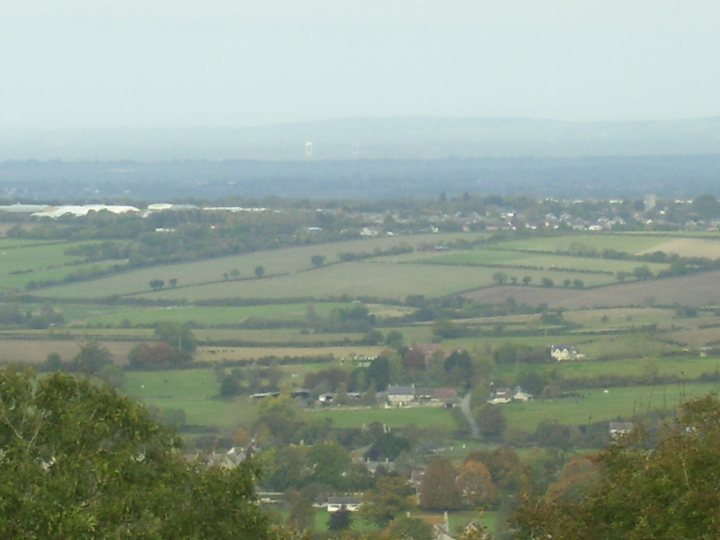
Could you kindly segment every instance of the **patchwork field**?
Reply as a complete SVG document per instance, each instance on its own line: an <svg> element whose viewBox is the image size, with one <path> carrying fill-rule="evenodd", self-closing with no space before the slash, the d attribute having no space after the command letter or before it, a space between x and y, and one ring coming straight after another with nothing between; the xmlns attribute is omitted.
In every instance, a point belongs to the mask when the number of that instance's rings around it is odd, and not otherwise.
<svg viewBox="0 0 720 540"><path fill-rule="evenodd" d="M715 271L685 276L619 284L588 290L565 290L558 288L550 289L516 286L497 287L470 292L465 296L479 302L488 303L501 302L512 296L517 302L532 305L547 304L550 308L587 309L597 307L614 307L668 305L702 306L720 303L720 288L716 287L720 280L720 272Z"/></svg>
<svg viewBox="0 0 720 540"><path fill-rule="evenodd" d="M335 309L349 307L350 303L328 302L314 302L291 304L267 304L247 306L185 306L139 307L91 305L61 305L60 309L69 324L78 326L93 325L104 325L119 326L128 323L134 325L150 325L159 321L182 323L192 323L203 326L230 326L243 323L249 319L262 320L301 321L305 319L310 308L319 316L326 317ZM379 317L399 316L413 310L400 306L368 304L369 312Z"/></svg>
<svg viewBox="0 0 720 540"><path fill-rule="evenodd" d="M312 416L332 419L333 425L341 429L360 428L374 422L381 422L391 428L396 428L411 425L421 428L431 427L450 432L458 428L455 418L448 409L437 407L432 408L368 408L323 410L325 409L313 409L309 411Z"/></svg>
<svg viewBox="0 0 720 540"><path fill-rule="evenodd" d="M428 258L416 261L427 264L444 264L470 266L500 265L509 268L533 268L549 270L558 270L605 273L628 272L639 266L646 266L655 274L668 268L668 264L650 263L641 263L631 260L620 260L557 255L535 254L531 255L515 251L503 251L499 249L481 249L461 252Z"/></svg>
<svg viewBox="0 0 720 540"><path fill-rule="evenodd" d="M266 277L303 272L313 268L311 261L313 255L323 255L326 263L336 263L340 253L368 253L405 245L418 249L436 242L449 242L459 238L473 239L480 236L459 234L399 236L340 242L265 251L187 263L157 266L130 271L80 284L67 285L44 290L41 294L51 297L81 298L105 297L111 294L122 295L139 293L150 290L149 281L156 279L177 279L177 287L174 292L182 291L184 287L206 283L225 282L236 287L255 281L255 267L263 266Z"/></svg>
<svg viewBox="0 0 720 540"><path fill-rule="evenodd" d="M630 419L654 411L666 411L674 409L682 402L720 390L720 384L685 384L611 388L607 390L599 389L583 390L582 397L553 400L537 400L524 403L514 403L503 405L503 413L507 421L509 429L516 429L527 432L532 432L542 420L555 420L565 424L577 425L623 418Z"/></svg>

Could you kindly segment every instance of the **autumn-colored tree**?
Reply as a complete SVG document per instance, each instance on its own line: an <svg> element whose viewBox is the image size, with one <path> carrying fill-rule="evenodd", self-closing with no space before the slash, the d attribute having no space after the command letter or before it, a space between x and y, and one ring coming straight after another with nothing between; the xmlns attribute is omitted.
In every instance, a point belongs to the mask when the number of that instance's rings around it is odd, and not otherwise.
<svg viewBox="0 0 720 540"><path fill-rule="evenodd" d="M591 456L583 455L581 456L574 456L566 463L561 471L557 480L548 486L546 498L553 501L576 501L581 499L585 495L589 494L597 485L600 480L600 472L598 463Z"/></svg>
<svg viewBox="0 0 720 540"><path fill-rule="evenodd" d="M431 460L426 469L420 488L420 498L419 505L421 509L433 511L455 510L462 507L462 496L456 482L457 472L448 459L443 457L439 457Z"/></svg>
<svg viewBox="0 0 720 540"><path fill-rule="evenodd" d="M461 492L464 503L469 506L474 508L491 506L496 502L497 496L497 489L493 482L492 477L487 467L482 463L477 461L469 460L460 468L457 480L457 485Z"/></svg>
<svg viewBox="0 0 720 540"><path fill-rule="evenodd" d="M553 500L547 497L526 502L517 512L514 519L519 538L539 538L630 539L639 540L688 538L720 538L720 522L717 518L717 510L720 506L720 402L715 395L683 404L676 422L665 430L657 447L647 450L632 437L624 438L599 454L597 460L600 466L601 476L596 488L579 500Z"/></svg>
<svg viewBox="0 0 720 540"><path fill-rule="evenodd" d="M382 538L389 540L431 540L434 538L432 526L421 519L403 516L395 520L390 524Z"/></svg>

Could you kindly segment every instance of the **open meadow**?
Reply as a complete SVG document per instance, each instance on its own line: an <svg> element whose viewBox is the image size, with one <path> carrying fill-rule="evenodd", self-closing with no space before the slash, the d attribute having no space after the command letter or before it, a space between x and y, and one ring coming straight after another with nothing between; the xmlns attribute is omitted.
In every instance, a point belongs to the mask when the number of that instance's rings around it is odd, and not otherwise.
<svg viewBox="0 0 720 540"><path fill-rule="evenodd" d="M720 383L679 383L670 385L657 385L626 387L616 387L605 390L601 389L591 389L583 390L580 396L553 400L536 400L525 403L513 403L501 406L509 428L527 432L533 432L541 421L554 421L570 425L578 425L620 419L631 420L652 412L671 412L682 402L720 390Z"/></svg>

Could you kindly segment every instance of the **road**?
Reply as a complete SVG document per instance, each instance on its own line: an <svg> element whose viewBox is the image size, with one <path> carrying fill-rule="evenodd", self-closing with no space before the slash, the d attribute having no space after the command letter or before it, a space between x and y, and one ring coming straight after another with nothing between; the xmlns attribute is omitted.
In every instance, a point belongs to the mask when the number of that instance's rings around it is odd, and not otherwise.
<svg viewBox="0 0 720 540"><path fill-rule="evenodd" d="M470 405L471 397L471 393L469 390L465 395L460 402L460 408L467 421L469 426L470 426L471 432L473 438L480 438L480 432L479 427L476 421L471 412Z"/></svg>

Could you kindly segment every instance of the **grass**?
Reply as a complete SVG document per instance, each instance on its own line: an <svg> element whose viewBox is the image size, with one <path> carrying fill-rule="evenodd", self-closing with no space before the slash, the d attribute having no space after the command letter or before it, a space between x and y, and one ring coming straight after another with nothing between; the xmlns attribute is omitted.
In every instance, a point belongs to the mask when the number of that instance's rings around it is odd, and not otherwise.
<svg viewBox="0 0 720 540"><path fill-rule="evenodd" d="M483 249L479 249L423 259L417 262L428 264L444 264L474 266L497 265L509 268L520 267L532 267L551 270L557 269L574 270L579 270L591 272L610 272L615 273L619 271L631 272L635 268L639 266L646 266L655 274L667 268L668 264L638 262L633 260L617 260L587 257L522 253L515 251L506 251Z"/></svg>
<svg viewBox="0 0 720 540"><path fill-rule="evenodd" d="M45 361L48 355L52 353L58 353L65 362L76 356L79 352L82 339L72 340L43 339L31 340L24 338L14 339L5 337L0 339L0 364L14 363L27 364L35 364ZM103 345L108 349L119 364L126 363L128 352L138 343L132 342L124 342L102 341Z"/></svg>
<svg viewBox="0 0 720 540"><path fill-rule="evenodd" d="M355 354L370 356L376 356L385 348L377 346L319 347L314 346L304 347L278 347L274 346L256 347L231 347L209 346L199 348L195 356L197 360L221 363L230 360L252 360L266 357L289 358L303 357L312 358L331 355L338 359L347 358Z"/></svg>
<svg viewBox="0 0 720 540"><path fill-rule="evenodd" d="M322 299L345 296L351 298L366 296L402 300L411 295L424 295L428 297L438 297L494 285L492 275L497 269L484 267L432 266L421 264L391 264L380 262L357 262L330 266L298 274L227 283L217 283L186 288L168 289L157 292L144 292L141 296L153 299L178 300L192 300L226 298L261 298L276 299L312 297ZM559 286L564 279L582 279L587 287L614 282L613 276L598 274L578 274L565 272L532 270L523 270L509 275L521 280L524 275L530 275L534 283L540 283L543 278L550 278Z"/></svg>
<svg viewBox="0 0 720 540"><path fill-rule="evenodd" d="M555 421L570 425L579 425L611 420L622 417L628 419L653 411L674 409L682 402L720 390L720 385L703 383L609 388L607 395L603 389L590 389L582 391L583 397L552 400L536 400L525 403L513 403L501 406L508 428L532 433L539 423L545 420Z"/></svg>
<svg viewBox="0 0 720 540"><path fill-rule="evenodd" d="M605 234L579 234L572 235L555 236L517 240L511 240L496 245L501 249L513 249L529 251L568 252L580 248L601 251L605 249L611 249L632 254L652 249L665 241L662 237L647 235Z"/></svg>
<svg viewBox="0 0 720 540"><path fill-rule="evenodd" d="M720 358L688 357L678 358L627 359L608 361L581 361L534 365L527 364L499 365L496 370L496 375L504 379L513 378L519 374L532 372L541 373L551 370L555 371L566 379L573 379L592 378L609 375L621 377L637 377L646 376L649 371L656 369L659 377L674 376L684 380L691 380L696 379L704 373L710 373L720 369Z"/></svg>
<svg viewBox="0 0 720 540"><path fill-rule="evenodd" d="M218 384L212 369L187 369L185 370L141 371L126 372L123 389L126 394L147 404L161 408L182 409L187 415L187 421L189 425L214 427L224 429L231 429L239 425L247 425L252 422L255 414L255 407L246 397L233 400L221 400L216 398L218 391Z"/></svg>
<svg viewBox="0 0 720 540"><path fill-rule="evenodd" d="M46 289L41 293L47 296L69 298L90 298L107 296L109 291L118 295L141 293L150 290L149 281L156 279L168 280L174 278L178 280L178 287L172 291L183 291L183 287L217 281L221 290L244 288L247 284L266 280L256 280L254 270L259 265L263 265L267 277L302 272L312 269L311 256L324 255L326 263L338 262L338 253L351 252L356 253L367 252L371 253L376 249L385 249L406 244L417 248L425 244L464 238L471 240L479 235L458 233L456 234L399 236L321 244L264 251L187 263L149 267L91 281ZM225 276L235 270L239 273L240 280L226 281ZM296 290L285 296L298 296ZM201 294L194 298L204 298Z"/></svg>
<svg viewBox="0 0 720 540"><path fill-rule="evenodd" d="M311 307L319 317L326 317L335 309L348 307L349 303L331 302L314 302L312 303L270 304L247 306L181 306L159 307L124 307L97 305L62 305L61 310L69 324L82 326L99 324L117 326L129 323L133 325L150 325L160 321L179 323L192 322L202 326L231 325L240 324L250 319L266 320L299 321L305 320ZM412 309L388 305L370 304L367 309L378 317L403 315Z"/></svg>
<svg viewBox="0 0 720 540"><path fill-rule="evenodd" d="M387 408L334 409L330 410L316 409L309 412L313 416L331 419L334 426L341 429L360 428L374 422L381 422L391 428L395 428L412 425L423 428L435 427L452 431L458 428L455 419L449 410L441 407L411 407L407 408Z"/></svg>

